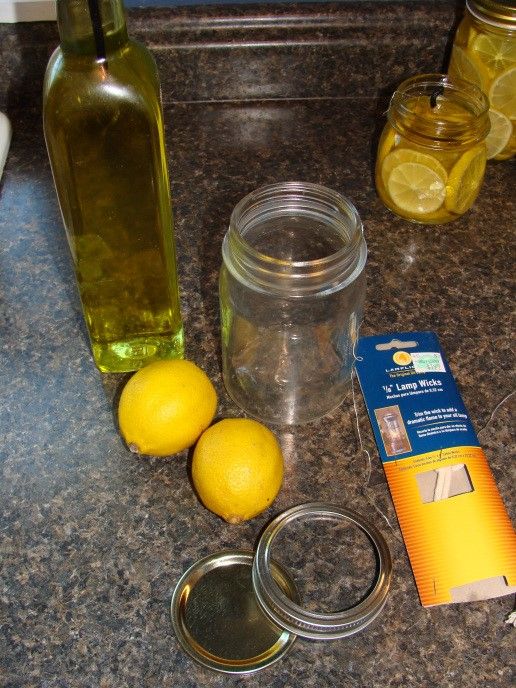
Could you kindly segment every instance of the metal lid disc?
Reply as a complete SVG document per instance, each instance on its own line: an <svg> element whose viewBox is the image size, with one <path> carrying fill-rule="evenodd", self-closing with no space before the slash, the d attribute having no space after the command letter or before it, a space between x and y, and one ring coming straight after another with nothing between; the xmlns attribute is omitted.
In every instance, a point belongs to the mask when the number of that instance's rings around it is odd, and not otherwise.
<svg viewBox="0 0 516 688"><path fill-rule="evenodd" d="M217 553L197 562L185 572L175 588L171 603L171 614L174 630L182 646L190 656L206 667L223 672L236 674L253 672L263 668L278 660L289 650L296 638L294 634L279 627L265 615L258 603L253 587L252 579L253 551L231 550ZM271 568L275 581L285 595L292 600L300 601L293 580L273 561Z"/></svg>

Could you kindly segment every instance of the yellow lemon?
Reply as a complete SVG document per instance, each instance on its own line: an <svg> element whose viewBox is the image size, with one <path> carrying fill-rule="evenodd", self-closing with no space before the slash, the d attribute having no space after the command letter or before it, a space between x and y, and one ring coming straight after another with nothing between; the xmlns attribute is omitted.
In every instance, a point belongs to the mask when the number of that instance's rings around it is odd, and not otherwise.
<svg viewBox="0 0 516 688"><path fill-rule="evenodd" d="M488 75L484 73L484 69L482 65L474 60L467 52L458 45L453 46L448 72L450 76L454 76L470 82L482 89L484 82L488 80Z"/></svg>
<svg viewBox="0 0 516 688"><path fill-rule="evenodd" d="M516 155L516 119L511 121L512 130L511 135L508 142L506 146L499 154L494 157L495 160L505 160L510 158Z"/></svg>
<svg viewBox="0 0 516 688"><path fill-rule="evenodd" d="M488 159L494 158L503 153L511 138L513 131L513 127L512 123L504 114L492 109L489 112L490 123L491 125L490 131L486 139L487 155Z"/></svg>
<svg viewBox="0 0 516 688"><path fill-rule="evenodd" d="M400 135L395 132L390 126L389 126L384 129L381 136L378 148L378 158L382 159L390 153L396 146L400 141Z"/></svg>
<svg viewBox="0 0 516 688"><path fill-rule="evenodd" d="M460 46L464 46L468 48L475 40L479 33L477 29L472 25L468 22L461 22L458 27L457 31L455 35L455 43Z"/></svg>
<svg viewBox="0 0 516 688"><path fill-rule="evenodd" d="M257 421L242 418L220 420L206 430L199 439L195 447L192 464L192 478L195 489L204 506L230 523L236 523L253 518L271 505L280 489L283 478L283 458L280 446L274 434L266 427Z"/></svg>
<svg viewBox="0 0 516 688"><path fill-rule="evenodd" d="M472 49L478 58L488 69L493 75L505 70L516 64L516 45L512 37L478 34L472 45Z"/></svg>
<svg viewBox="0 0 516 688"><path fill-rule="evenodd" d="M453 213L462 214L472 206L479 192L485 171L486 157L486 149L485 145L479 145L467 151L460 157L451 170L448 179L446 200L445 205L448 210Z"/></svg>
<svg viewBox="0 0 516 688"><path fill-rule="evenodd" d="M393 203L399 208L409 214L422 215L431 213L442 206L446 193L446 182L441 175L427 165L415 162L403 162L393 168L388 178L387 189Z"/></svg>
<svg viewBox="0 0 516 688"><path fill-rule="evenodd" d="M212 421L216 411L217 399L215 388L205 373L191 361L183 360L163 360L153 362L136 372L129 380L122 392L119 403L118 414L120 432L131 450L138 453L159 456L166 456L174 454L192 446Z"/></svg>
<svg viewBox="0 0 516 688"><path fill-rule="evenodd" d="M446 170L440 162L434 157L428 154L408 148L400 148L393 151L386 156L382 164L381 171L383 183L387 187L389 177L394 168L403 163L418 163L425 166L436 173L445 183L447 179L447 174Z"/></svg>
<svg viewBox="0 0 516 688"><path fill-rule="evenodd" d="M495 79L491 85L489 92L490 101L492 108L497 110L511 119L516 119L516 66L503 73Z"/></svg>

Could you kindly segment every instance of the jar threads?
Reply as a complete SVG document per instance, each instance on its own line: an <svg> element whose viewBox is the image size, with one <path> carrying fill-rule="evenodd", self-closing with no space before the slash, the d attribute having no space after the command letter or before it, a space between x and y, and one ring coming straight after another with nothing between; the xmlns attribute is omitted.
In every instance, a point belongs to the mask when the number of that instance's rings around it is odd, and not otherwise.
<svg viewBox="0 0 516 688"><path fill-rule="evenodd" d="M222 249L224 262L228 269L241 280L245 280L253 289L294 298L307 294L333 291L347 285L362 269L367 255L362 248L363 237L361 221L354 206L338 193L319 185L304 183L288 182L263 187L242 199L235 208L231 216L229 230L224 239ZM333 252L324 252L321 245L319 255L315 258L316 247L312 246L308 237L304 247L296 247L295 237L280 237L281 227L276 228L275 235L269 237L270 245L260 247L255 235L260 227L283 218L287 220L294 215L323 222L335 229L337 244ZM309 252L292 255L296 250Z"/></svg>

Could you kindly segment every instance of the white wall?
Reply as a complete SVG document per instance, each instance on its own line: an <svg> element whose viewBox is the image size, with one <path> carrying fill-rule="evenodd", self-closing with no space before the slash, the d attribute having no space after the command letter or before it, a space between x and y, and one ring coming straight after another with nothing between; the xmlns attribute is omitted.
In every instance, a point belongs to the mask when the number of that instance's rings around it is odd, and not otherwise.
<svg viewBox="0 0 516 688"><path fill-rule="evenodd" d="M6 23L10 23L28 21L42 21L55 20L56 16L55 0L0 0L0 22Z"/></svg>

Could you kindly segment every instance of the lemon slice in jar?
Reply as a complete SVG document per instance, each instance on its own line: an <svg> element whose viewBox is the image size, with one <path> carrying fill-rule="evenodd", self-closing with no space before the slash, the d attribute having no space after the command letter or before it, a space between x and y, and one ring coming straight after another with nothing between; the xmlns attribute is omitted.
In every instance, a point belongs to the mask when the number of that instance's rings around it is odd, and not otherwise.
<svg viewBox="0 0 516 688"><path fill-rule="evenodd" d="M442 205L446 195L446 182L433 168L419 162L402 162L392 169L387 182L387 189L393 203L401 210L411 215L419 216L434 212Z"/></svg>
<svg viewBox="0 0 516 688"><path fill-rule="evenodd" d="M416 150L405 148L394 150L386 156L382 164L381 170L382 180L387 188L389 178L392 171L398 166L403 163L416 163L425 166L437 174L445 183L447 179L447 174L446 170L441 163L437 159L430 155Z"/></svg>
<svg viewBox="0 0 516 688"><path fill-rule="evenodd" d="M516 64L516 44L512 38L506 38L482 34L478 34L471 47L477 58L485 65L492 75L508 69Z"/></svg>
<svg viewBox="0 0 516 688"><path fill-rule="evenodd" d="M464 45L464 46L468 47L472 44L479 32L477 30L473 25L468 22L460 22L455 35L455 43L460 46Z"/></svg>
<svg viewBox="0 0 516 688"><path fill-rule="evenodd" d="M495 79L491 85L489 92L489 97L492 108L497 110L502 113L507 117L511 119L516 119L516 66L503 73Z"/></svg>
<svg viewBox="0 0 516 688"><path fill-rule="evenodd" d="M467 151L460 157L451 170L448 178L448 182L446 186L446 197L445 206L448 211L460 215L466 212L473 204L478 194L485 170L486 154L486 150L484 144L473 148Z"/></svg>
<svg viewBox="0 0 516 688"><path fill-rule="evenodd" d="M496 110L490 109L489 115L491 126L490 131L486 139L487 159L492 159L501 153L506 147L511 137L513 128L510 120L502 113Z"/></svg>
<svg viewBox="0 0 516 688"><path fill-rule="evenodd" d="M497 160L503 160L508 159L516 155L516 120L512 120L512 133L508 143L504 150L498 155L496 157Z"/></svg>
<svg viewBox="0 0 516 688"><path fill-rule="evenodd" d="M448 71L449 75L463 79L472 83L482 89L487 75L483 74L481 65L474 62L468 55L466 51L456 44L452 50L451 58Z"/></svg>
<svg viewBox="0 0 516 688"><path fill-rule="evenodd" d="M378 158L381 160L387 155L399 144L401 136L395 132L395 130L390 127L388 127L385 132L382 136L380 140L378 152Z"/></svg>

